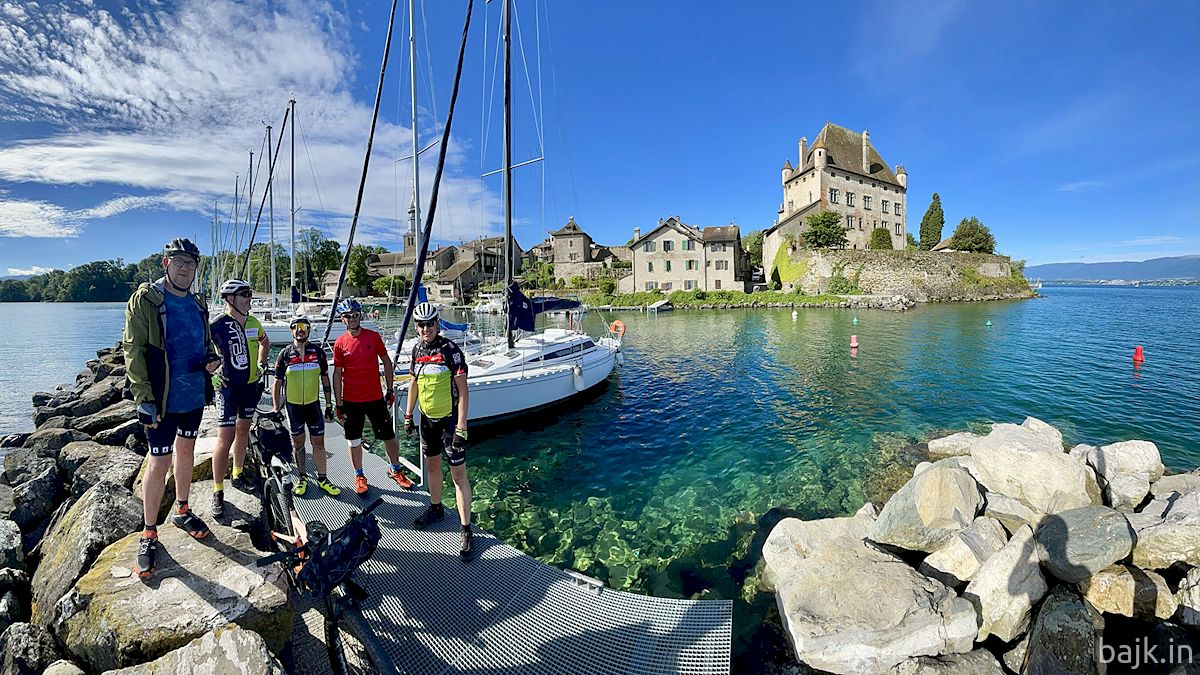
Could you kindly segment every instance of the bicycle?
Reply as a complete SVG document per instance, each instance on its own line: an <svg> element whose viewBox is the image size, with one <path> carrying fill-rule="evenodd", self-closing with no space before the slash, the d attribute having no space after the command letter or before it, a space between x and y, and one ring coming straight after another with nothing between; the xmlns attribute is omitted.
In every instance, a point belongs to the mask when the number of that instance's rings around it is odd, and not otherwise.
<svg viewBox="0 0 1200 675"><path fill-rule="evenodd" d="M337 675L398 674L390 658L373 637L373 632L357 608L370 594L352 578L357 568L374 553L380 534L377 520L371 512L384 502L380 497L360 512L353 512L345 524L331 532L321 521L303 522L294 506L292 487L296 468L292 463L290 439L278 415L272 412L258 415L253 436L266 475L263 488L264 513L274 554L257 559L256 566L263 567L277 562L282 563L291 587L303 595L322 598L325 643L332 672Z"/></svg>

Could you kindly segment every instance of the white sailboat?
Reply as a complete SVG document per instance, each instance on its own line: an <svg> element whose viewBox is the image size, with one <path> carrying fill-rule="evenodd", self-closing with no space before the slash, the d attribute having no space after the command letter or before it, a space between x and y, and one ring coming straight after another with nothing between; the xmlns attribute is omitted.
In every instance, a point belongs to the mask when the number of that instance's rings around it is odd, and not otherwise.
<svg viewBox="0 0 1200 675"><path fill-rule="evenodd" d="M505 285L507 290L505 299L506 335L502 343L485 345L477 355L468 354L468 420L479 421L514 415L564 401L605 381L622 357L620 351L625 325L616 321L605 336L595 339L577 329L552 328L533 333L533 315L543 307L549 310L570 308L571 302L545 303L525 298L513 281L514 266L512 224L511 99L510 67L511 0L504 0L503 13L505 54L504 119ZM407 399L408 381L397 384L395 415L402 415L401 403ZM527 329L523 336L513 334L517 326Z"/></svg>

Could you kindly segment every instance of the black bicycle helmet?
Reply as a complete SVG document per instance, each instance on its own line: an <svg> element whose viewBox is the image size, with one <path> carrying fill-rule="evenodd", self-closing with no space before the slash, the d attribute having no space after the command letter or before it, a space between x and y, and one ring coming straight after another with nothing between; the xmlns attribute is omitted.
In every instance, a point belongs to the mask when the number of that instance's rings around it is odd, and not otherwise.
<svg viewBox="0 0 1200 675"><path fill-rule="evenodd" d="M175 238L164 246L164 257L170 257L180 255L188 255L194 258L198 263L200 256L200 249L190 239L184 238Z"/></svg>

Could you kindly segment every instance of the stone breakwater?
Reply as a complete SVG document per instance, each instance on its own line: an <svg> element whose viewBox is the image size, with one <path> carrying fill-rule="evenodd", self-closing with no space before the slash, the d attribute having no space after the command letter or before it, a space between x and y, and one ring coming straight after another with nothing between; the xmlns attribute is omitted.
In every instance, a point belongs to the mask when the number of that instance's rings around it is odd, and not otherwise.
<svg viewBox="0 0 1200 675"><path fill-rule="evenodd" d="M71 385L33 394L35 432L0 437L4 458L0 487L0 657L4 673L137 673L172 672L205 663L206 672L260 674L287 672L277 655L286 655L295 613L279 569L254 566L266 541L259 497L226 489L228 518L208 521L213 533L203 542L196 542L171 525L160 527L160 559L155 578L144 584L131 570L142 525L141 479L145 472L147 447L133 402L121 398L126 369L119 347L101 349ZM197 513L207 514L212 494L212 438L197 442L190 503ZM175 497L174 478L169 477L159 520L161 526ZM210 435L215 426L208 416L201 428Z"/></svg>
<svg viewBox="0 0 1200 675"><path fill-rule="evenodd" d="M917 465L913 476L879 509L869 502L852 516L809 521L786 519L777 524L763 545L766 579L775 591L782 621L798 660L811 668L836 673L1104 673L1107 669L1156 665L1142 672L1194 672L1200 661L1200 472L1167 476L1156 445L1143 439L1066 449L1060 431L1032 416L1020 424L995 424L986 436L962 432L928 442L929 461Z"/></svg>

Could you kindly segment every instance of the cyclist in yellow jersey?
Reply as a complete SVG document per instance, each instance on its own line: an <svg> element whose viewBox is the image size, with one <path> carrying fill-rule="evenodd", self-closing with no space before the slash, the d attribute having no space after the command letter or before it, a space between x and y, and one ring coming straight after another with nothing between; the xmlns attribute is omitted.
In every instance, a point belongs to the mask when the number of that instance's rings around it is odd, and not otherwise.
<svg viewBox="0 0 1200 675"><path fill-rule="evenodd" d="M301 316L290 321L293 339L279 354L275 367L276 378L272 397L274 409L278 412L286 405L296 459L300 477L293 490L295 495L302 496L307 492L307 477L304 433L306 425L313 448L313 457L317 472L317 487L332 496L340 495L340 489L330 482L327 476L327 461L324 442L324 422L334 417L332 392L326 355L320 347L307 342L312 323L308 318ZM326 403L323 417L321 412L318 383L324 393Z"/></svg>

